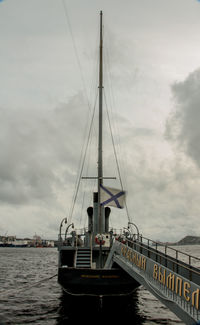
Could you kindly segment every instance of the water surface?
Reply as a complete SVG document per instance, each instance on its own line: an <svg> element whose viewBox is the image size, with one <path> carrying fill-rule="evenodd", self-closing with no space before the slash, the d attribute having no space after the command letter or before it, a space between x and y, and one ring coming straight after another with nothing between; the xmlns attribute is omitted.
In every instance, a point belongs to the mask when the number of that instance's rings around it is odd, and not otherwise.
<svg viewBox="0 0 200 325"><path fill-rule="evenodd" d="M104 301L98 302L94 299L77 299L65 297L57 281L57 277L50 278L57 274L57 265L58 253L56 248L0 248L0 325L16 324L21 325L27 324L48 325L57 325L70 324L74 321L79 321L93 324L95 319L101 322L131 322L131 324L142 324L146 325L165 324L169 325L184 324L178 318L163 305L142 286L138 288L131 298L119 301L115 299L108 299ZM182 246L181 249L189 253L200 257L200 246Z"/></svg>

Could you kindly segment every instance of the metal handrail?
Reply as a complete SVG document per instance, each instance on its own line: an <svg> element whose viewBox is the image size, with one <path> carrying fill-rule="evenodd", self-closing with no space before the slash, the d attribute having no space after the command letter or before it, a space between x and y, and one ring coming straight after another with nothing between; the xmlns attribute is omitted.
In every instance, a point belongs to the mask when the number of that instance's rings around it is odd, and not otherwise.
<svg viewBox="0 0 200 325"><path fill-rule="evenodd" d="M156 247L156 251L157 250L157 246L161 246L165 247L166 251L165 249L165 254L167 253L167 249L169 249L176 252L176 259L178 259L178 255L179 253L188 257L189 257L189 265L191 265L191 259L195 259L199 261L200 261L200 258L194 256L189 254L176 249L160 242L155 241L141 235L139 237L139 242L140 240L141 244L143 239L147 240L148 245L148 247L150 242L154 243ZM135 233L134 236L136 236Z"/></svg>
<svg viewBox="0 0 200 325"><path fill-rule="evenodd" d="M75 228L76 233L79 235L85 235L87 233L88 229L88 227L83 227L85 228L81 228L79 229ZM123 229L118 229L111 227L109 229L109 233L112 229L113 233L114 234L119 235L123 235ZM65 233L60 233L59 236L61 235L61 237L64 236L65 236L66 231Z"/></svg>
<svg viewBox="0 0 200 325"><path fill-rule="evenodd" d="M173 257L168 255L166 256L164 256L159 253L161 253L164 254L162 252L158 253L160 252L157 250L156 251L157 256L159 256L163 258L163 256L166 260L176 264L177 265L182 267L189 271L198 274L196 275L200 275L200 270L196 269L192 269L191 266L193 267L190 263L190 267L187 266L178 262L179 261L174 261ZM127 242L129 242L142 248L144 248L141 244L143 243L141 242L129 240L127 238ZM155 250L152 249L148 246L146 249L150 252L155 253ZM181 262L185 263L184 261ZM198 258L197 258L198 260L200 259Z"/></svg>

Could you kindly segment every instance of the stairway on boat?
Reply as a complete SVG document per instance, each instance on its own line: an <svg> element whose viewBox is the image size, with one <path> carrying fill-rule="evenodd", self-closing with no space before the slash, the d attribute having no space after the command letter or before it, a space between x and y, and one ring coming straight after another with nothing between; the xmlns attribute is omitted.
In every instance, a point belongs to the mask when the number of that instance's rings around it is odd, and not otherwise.
<svg viewBox="0 0 200 325"><path fill-rule="evenodd" d="M91 252L90 248L79 248L77 249L76 260L76 267L79 268L91 268Z"/></svg>

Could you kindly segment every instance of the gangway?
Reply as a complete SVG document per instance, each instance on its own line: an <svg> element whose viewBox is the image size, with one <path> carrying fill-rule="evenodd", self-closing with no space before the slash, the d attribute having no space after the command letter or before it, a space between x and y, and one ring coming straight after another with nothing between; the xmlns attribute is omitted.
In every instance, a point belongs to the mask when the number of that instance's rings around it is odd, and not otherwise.
<svg viewBox="0 0 200 325"><path fill-rule="evenodd" d="M113 244L104 268L111 268L117 264L117 265L123 269L157 298L165 305L185 323L189 325L200 324L200 311L199 307L200 303L200 259L180 251L174 248L152 241L137 234L130 239L126 239L125 242L120 242L119 240L115 240Z"/></svg>

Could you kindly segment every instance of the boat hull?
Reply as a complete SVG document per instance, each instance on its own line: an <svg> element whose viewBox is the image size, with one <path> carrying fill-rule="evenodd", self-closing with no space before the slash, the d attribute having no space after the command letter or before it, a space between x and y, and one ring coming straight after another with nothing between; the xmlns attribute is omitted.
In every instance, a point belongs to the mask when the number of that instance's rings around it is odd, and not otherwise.
<svg viewBox="0 0 200 325"><path fill-rule="evenodd" d="M140 284L132 278L126 273L121 269L97 269L75 268L65 268L61 267L58 271L58 281L61 286L66 293L74 295L94 295L98 296L111 295L128 295L132 293Z"/></svg>

